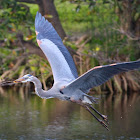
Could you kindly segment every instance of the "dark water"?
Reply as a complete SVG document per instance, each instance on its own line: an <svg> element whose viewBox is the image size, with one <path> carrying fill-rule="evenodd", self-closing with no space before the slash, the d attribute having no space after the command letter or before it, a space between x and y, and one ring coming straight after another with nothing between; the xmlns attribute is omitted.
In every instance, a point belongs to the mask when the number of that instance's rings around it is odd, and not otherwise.
<svg viewBox="0 0 140 140"><path fill-rule="evenodd" d="M10 90L6 91L0 90L0 140L56 140L60 139L61 140L65 139L86 140L91 140L89 139L98 140L140 140L140 95L137 93L131 93L131 95L124 94L108 95L97 95L101 98L99 104L95 104L94 107L104 114L108 115L109 120L110 124L110 130L109 132L104 128L84 109L78 105L71 103L54 99L45 100L38 97L22 89L18 90L20 91L14 90Z"/></svg>

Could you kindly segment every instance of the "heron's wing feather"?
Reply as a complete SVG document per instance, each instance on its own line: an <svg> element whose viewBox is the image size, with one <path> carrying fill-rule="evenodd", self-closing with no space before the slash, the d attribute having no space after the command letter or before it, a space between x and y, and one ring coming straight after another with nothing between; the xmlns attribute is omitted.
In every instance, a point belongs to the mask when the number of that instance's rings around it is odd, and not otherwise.
<svg viewBox="0 0 140 140"><path fill-rule="evenodd" d="M108 65L93 67L95 68L91 69L84 74L79 77L71 83L65 88L61 91L65 93L64 94L71 89L71 90L73 89L74 90L78 88L79 89L83 91L83 92L87 92L88 90L92 88L100 85L104 83L110 78L113 76L122 72L127 72L127 71L140 68L140 61L135 61L131 62L117 63Z"/></svg>
<svg viewBox="0 0 140 140"><path fill-rule="evenodd" d="M44 18L41 14L37 12L35 20L35 28L37 36L38 39L39 37L39 40L44 39L46 39L46 46L45 48L41 48L44 53L48 59L48 60L51 59L50 63L53 71L53 76L56 77L59 75L61 75L62 78L66 78L65 77L62 70L61 71L57 68L56 70L55 68L57 67L53 67L56 63L60 63L58 64L61 65L61 68L66 71L69 69L74 77L77 78L78 76L76 68L73 60L72 57L65 46L64 46L62 41L61 39L50 22ZM51 51L47 51L49 46L51 48L49 49L54 49L52 55ZM67 65L63 65L63 61L66 61ZM60 59L61 57L61 63L58 61L56 60ZM51 57L55 55L55 57L51 58ZM55 78L58 80L61 80L57 78ZM58 57L57 58L57 59L54 58ZM57 50L56 52L54 51ZM63 68L66 67L68 68ZM55 74L54 72L55 70Z"/></svg>

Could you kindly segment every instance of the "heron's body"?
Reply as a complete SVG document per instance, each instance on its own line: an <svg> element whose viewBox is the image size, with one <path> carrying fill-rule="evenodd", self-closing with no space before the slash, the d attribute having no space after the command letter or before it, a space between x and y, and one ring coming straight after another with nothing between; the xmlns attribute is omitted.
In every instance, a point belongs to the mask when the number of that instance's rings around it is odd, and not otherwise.
<svg viewBox="0 0 140 140"><path fill-rule="evenodd" d="M71 81L66 80L68 81L62 81L54 84L52 88L47 91L46 91L42 89L42 85L39 79L35 77L32 76L32 79L35 86L35 91L38 96L45 99L53 98L57 98L61 100L66 100L74 102L77 101L78 103L91 104L93 103L89 100L91 99L88 99L89 96L80 90L71 91L70 90L71 94L70 93L66 94L66 95L62 93L63 88L67 86L70 82ZM92 96L91 98L93 98Z"/></svg>
<svg viewBox="0 0 140 140"><path fill-rule="evenodd" d="M42 89L42 85L39 79L29 74L26 75L14 81L15 82L25 82L29 81L34 83L35 87L35 91L36 93L39 97L47 99L52 98L57 98L61 100L67 100L79 104L87 109L104 127L108 129L107 125L101 120L100 120L92 113L90 109L94 110L96 113L102 117L104 121L108 121L106 116L101 114L90 105L94 102L95 102L95 98L91 96L87 95L87 94L92 87L98 86L102 84L115 75L120 73L123 72L140 68L140 61L118 63L102 66L95 67L91 69L87 72L79 77L78 76L76 68L73 60L70 54L67 49L63 44L62 40L61 39L51 24L43 17L42 17L40 13L37 13L35 20L35 26L38 44L41 49L46 56L51 66L53 74L54 79L54 83L52 88L47 91L46 91Z"/></svg>
<svg viewBox="0 0 140 140"><path fill-rule="evenodd" d="M46 91L42 89L42 85L40 81L40 80L35 77L33 77L33 82L35 86L35 91L38 96L45 99L53 98L57 98L61 100L65 100L65 99L64 95L61 96L60 90L62 89L60 88L64 86L64 84L58 83L54 84L52 88L47 91Z"/></svg>

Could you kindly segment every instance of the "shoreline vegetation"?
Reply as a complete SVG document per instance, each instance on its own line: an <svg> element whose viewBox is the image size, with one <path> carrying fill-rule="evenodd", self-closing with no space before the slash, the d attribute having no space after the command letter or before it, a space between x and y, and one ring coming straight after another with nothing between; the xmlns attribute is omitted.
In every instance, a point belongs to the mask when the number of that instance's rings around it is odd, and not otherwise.
<svg viewBox="0 0 140 140"><path fill-rule="evenodd" d="M50 2L49 0L43 5L41 0L39 4L37 0L26 1L22 0L16 1L16 0L4 2L4 0L0 1L0 32L3 34L0 34L0 82L5 81L11 81L20 77L28 73L38 77L41 81L45 90L49 89L52 85L53 81L52 72L49 64L36 42L34 23L34 19L37 11L40 11L53 25L63 40L65 46L67 47L74 59L79 75L96 66L109 64L119 62L134 61L140 59L140 6L139 8L140 3L138 0L134 1L125 1L111 0L107 2L105 0L101 0L92 2L86 0L85 2L80 1L73 1L67 0L61 1L59 0ZM99 93L106 92L115 93L117 92L122 93L132 91L140 91L140 70L124 73L123 73L114 77L101 86L97 87L92 90L93 93ZM27 91L34 86L29 83L25 85L15 85L15 88L24 87Z"/></svg>

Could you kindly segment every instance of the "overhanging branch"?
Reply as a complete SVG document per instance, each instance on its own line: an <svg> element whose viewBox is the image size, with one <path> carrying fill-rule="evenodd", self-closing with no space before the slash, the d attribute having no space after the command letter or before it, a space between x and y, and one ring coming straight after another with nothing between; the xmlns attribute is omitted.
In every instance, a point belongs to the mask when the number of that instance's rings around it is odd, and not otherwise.
<svg viewBox="0 0 140 140"><path fill-rule="evenodd" d="M130 40L136 40L136 41L140 40L140 37L137 37L132 34L133 33L126 32L122 29L111 28L121 33L122 34L126 35Z"/></svg>

